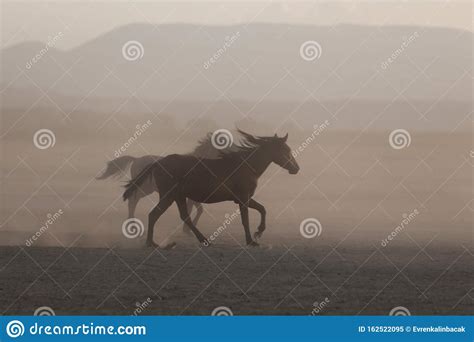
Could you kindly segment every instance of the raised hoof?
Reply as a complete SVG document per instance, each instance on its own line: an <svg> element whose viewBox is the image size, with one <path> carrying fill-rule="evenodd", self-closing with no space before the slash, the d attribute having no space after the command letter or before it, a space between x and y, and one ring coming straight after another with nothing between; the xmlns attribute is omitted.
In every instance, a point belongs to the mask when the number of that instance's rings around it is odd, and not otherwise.
<svg viewBox="0 0 474 342"><path fill-rule="evenodd" d="M263 233L258 231L254 233L254 239L258 240L259 239L261 238L262 234Z"/></svg>
<svg viewBox="0 0 474 342"><path fill-rule="evenodd" d="M247 246L252 247L257 247L261 246L255 241L252 241L248 243L247 242Z"/></svg>

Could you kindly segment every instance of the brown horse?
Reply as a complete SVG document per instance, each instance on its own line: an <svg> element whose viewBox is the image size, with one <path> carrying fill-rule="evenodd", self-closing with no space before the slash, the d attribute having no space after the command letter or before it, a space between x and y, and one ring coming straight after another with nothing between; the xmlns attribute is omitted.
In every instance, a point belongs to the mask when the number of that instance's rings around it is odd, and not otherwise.
<svg viewBox="0 0 474 342"><path fill-rule="evenodd" d="M236 145L236 151L224 151L218 159L197 158L193 156L173 154L165 157L155 162L128 183L122 199L126 200L133 196L143 183L151 178L156 184L160 197L159 203L152 210L149 215L147 238L146 245L158 247L153 241L153 232L155 223L164 212L176 201L181 219L189 226L196 237L201 243L210 244L196 227L190 219L186 203L187 198L199 203L214 203L226 201L233 201L239 205L247 245L258 246L251 236L249 226L248 207L253 208L263 213L261 223L254 237L259 238L265 229L265 208L252 198L256 189L258 180L272 162L289 171L290 175L299 172L299 167L292 155L289 147L286 143L288 134L284 137L257 137L239 130L244 138L240 145Z"/></svg>
<svg viewBox="0 0 474 342"><path fill-rule="evenodd" d="M131 179L135 178L152 163L164 157L153 155L148 155L141 157L136 157L125 155L109 161L106 168L102 174L95 179L102 180L112 177L117 178L126 175L128 169L130 169L130 175ZM217 149L212 143L212 133L208 133L205 138L199 140L197 147L191 152L187 154L199 158L215 159L220 157L221 150ZM128 218L135 218L135 211L139 201L143 198L157 191L156 185L151 179L142 183L139 190L135 192L135 195L128 198ZM188 199L187 203L189 215L194 207L196 208L196 215L192 221L196 225L203 212L203 208L201 204ZM183 223L183 231L187 233L192 231ZM235 151L232 144L224 149L227 151Z"/></svg>

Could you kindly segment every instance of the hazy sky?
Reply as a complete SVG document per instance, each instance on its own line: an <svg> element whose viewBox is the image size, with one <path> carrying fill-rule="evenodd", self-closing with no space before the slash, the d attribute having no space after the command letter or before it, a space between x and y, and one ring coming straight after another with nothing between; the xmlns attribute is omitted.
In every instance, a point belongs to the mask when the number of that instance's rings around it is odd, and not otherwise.
<svg viewBox="0 0 474 342"><path fill-rule="evenodd" d="M70 48L78 45L118 26L135 22L147 22L155 24L183 22L212 25L227 25L245 22L269 22L316 25L334 25L340 23L379 25L397 25L438 26L458 28L472 31L472 19L473 11L471 2L453 1L421 1L417 0L401 1L334 1L330 2L316 1L289 1L285 2L269 1L204 1L200 0L164 2L155 0L146 2L108 0L100 1L82 1L64 0L53 2L31 0L27 1L2 1L2 47L29 40L37 40L46 41L60 32L67 32L69 39L61 39L56 46L60 48Z"/></svg>

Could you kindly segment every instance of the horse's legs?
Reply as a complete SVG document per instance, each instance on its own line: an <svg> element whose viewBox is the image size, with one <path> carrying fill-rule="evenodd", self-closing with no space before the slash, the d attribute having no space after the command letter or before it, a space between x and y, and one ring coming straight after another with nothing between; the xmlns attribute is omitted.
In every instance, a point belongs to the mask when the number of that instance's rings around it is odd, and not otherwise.
<svg viewBox="0 0 474 342"><path fill-rule="evenodd" d="M188 199L186 203L187 207L187 211L189 215L191 215L193 206L195 205L195 202L191 200ZM183 232L185 232L187 234L191 234L191 230L189 226L184 222L183 223ZM193 221L195 224L194 220Z"/></svg>
<svg viewBox="0 0 474 342"><path fill-rule="evenodd" d="M133 196L128 199L129 218L135 217L135 211L139 201L143 198L154 192L156 187L152 181L148 181L143 184L138 189ZM135 160L131 166L130 173L131 171L131 179L135 179L143 169L147 167L140 164L143 164L143 158Z"/></svg>
<svg viewBox="0 0 474 342"><path fill-rule="evenodd" d="M208 242L207 240L197 228L191 220L187 209L186 198L182 197L178 198L176 201L179 210L180 216L181 218L192 231L196 237L199 241L199 242L204 243Z"/></svg>
<svg viewBox="0 0 474 342"><path fill-rule="evenodd" d="M137 194L134 195L128 199L128 218L134 218L135 216L135 212L138 201L142 198L137 196L139 195Z"/></svg>
<svg viewBox="0 0 474 342"><path fill-rule="evenodd" d="M254 235L255 238L260 238L262 234L266 228L266 210L264 206L253 199L251 198L248 205L251 208L256 210L260 213L261 217L260 225L258 226L257 231Z"/></svg>
<svg viewBox="0 0 474 342"><path fill-rule="evenodd" d="M246 240L247 245L252 246L258 246L258 243L253 240L250 233L249 224L248 203L242 202L239 205L241 216L242 223L244 227Z"/></svg>
<svg viewBox="0 0 474 342"><path fill-rule="evenodd" d="M203 212L203 207L201 203L192 201L192 202L196 208L196 215L193 220L192 219L194 225L196 226ZM190 199L189 201L191 201Z"/></svg>
<svg viewBox="0 0 474 342"><path fill-rule="evenodd" d="M148 221L148 229L147 236L146 245L156 247L159 246L153 242L153 234L154 226L156 222L159 218L170 206L175 199L170 196L166 196L164 199L160 199L159 203L155 206L149 214Z"/></svg>

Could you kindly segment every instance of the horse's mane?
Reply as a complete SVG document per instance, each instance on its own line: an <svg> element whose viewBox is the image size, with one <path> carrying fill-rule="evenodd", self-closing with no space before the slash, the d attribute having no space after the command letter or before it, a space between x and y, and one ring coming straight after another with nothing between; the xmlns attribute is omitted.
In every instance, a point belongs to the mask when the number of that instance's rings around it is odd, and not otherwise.
<svg viewBox="0 0 474 342"><path fill-rule="evenodd" d="M236 130L241 134L243 138L236 144L234 144L232 149L226 149L219 151L219 155L220 159L235 160L235 159L240 160L254 153L258 149L264 145L270 142L274 142L278 139L281 139L276 136L265 137L257 136L247 133L239 129Z"/></svg>
<svg viewBox="0 0 474 342"><path fill-rule="evenodd" d="M211 159L216 159L220 158L223 151L225 152L236 151L236 145L232 144L222 150L215 148L212 142L212 132L208 132L205 137L204 137L199 140L197 146L188 154L198 158Z"/></svg>
<svg viewBox="0 0 474 342"><path fill-rule="evenodd" d="M197 145L190 154L191 155L198 157L203 157L208 154L210 150L209 149L211 145L211 133L207 133L207 135L199 140Z"/></svg>
<svg viewBox="0 0 474 342"><path fill-rule="evenodd" d="M215 148L212 143L212 133L207 133L206 136L199 140L197 145L191 153L188 154L198 158L214 159L241 160L265 144L271 142L278 140L279 138L275 136L267 137L255 136L238 129L237 130L242 137L238 143L234 143L230 146L221 150Z"/></svg>

